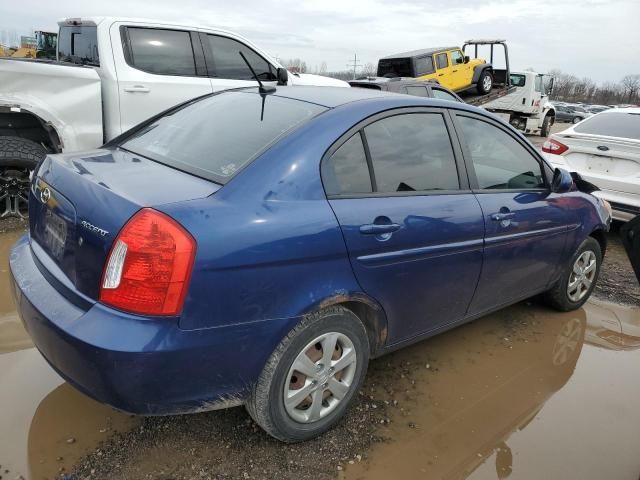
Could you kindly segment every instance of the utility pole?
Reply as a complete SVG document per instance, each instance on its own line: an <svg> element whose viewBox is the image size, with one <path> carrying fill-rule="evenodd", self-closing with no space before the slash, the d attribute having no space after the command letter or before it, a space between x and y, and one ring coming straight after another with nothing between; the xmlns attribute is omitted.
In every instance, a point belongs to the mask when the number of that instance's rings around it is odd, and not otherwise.
<svg viewBox="0 0 640 480"><path fill-rule="evenodd" d="M350 63L346 65L351 68L353 68L353 78L355 81L356 77L356 72L357 68L361 66L361 63L359 62L357 58L357 54L354 54L353 63Z"/></svg>

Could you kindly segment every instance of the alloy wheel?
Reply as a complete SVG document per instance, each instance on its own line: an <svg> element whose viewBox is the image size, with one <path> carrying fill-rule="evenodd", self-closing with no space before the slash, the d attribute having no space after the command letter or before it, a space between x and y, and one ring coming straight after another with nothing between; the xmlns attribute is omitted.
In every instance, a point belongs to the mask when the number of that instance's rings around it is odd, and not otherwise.
<svg viewBox="0 0 640 480"><path fill-rule="evenodd" d="M588 293L593 282L597 271L597 259L595 253L590 250L585 250L575 261L571 272L569 278L567 286L567 295L572 302L579 302Z"/></svg>
<svg viewBox="0 0 640 480"><path fill-rule="evenodd" d="M28 211L28 198L30 181L28 172L24 171L8 169L0 173L0 218L12 216L22 218L26 218Z"/></svg>
<svg viewBox="0 0 640 480"><path fill-rule="evenodd" d="M353 386L357 362L356 352L353 343L346 335L336 332L329 332L319 336L307 344L297 356L291 366L284 387L284 404L287 414L294 420L301 423L313 423L328 415L340 404Z"/></svg>
<svg viewBox="0 0 640 480"><path fill-rule="evenodd" d="M489 91L491 90L492 86L492 79L490 75L486 75L483 79L483 89L488 92Z"/></svg>

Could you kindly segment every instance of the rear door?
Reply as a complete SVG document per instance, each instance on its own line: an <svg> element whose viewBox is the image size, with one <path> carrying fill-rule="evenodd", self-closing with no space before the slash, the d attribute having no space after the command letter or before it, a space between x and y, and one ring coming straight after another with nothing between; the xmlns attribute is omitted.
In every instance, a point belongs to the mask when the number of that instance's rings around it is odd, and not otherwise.
<svg viewBox="0 0 640 480"><path fill-rule="evenodd" d="M531 296L546 288L558 270L569 226L572 222L571 212L562 203L558 195L551 192L549 187L548 170L530 145L524 140L495 121L468 113L457 113L456 118L456 127L462 139L463 149L471 184L482 209L486 228L484 258L481 277L469 311L470 314L478 314L498 306Z"/></svg>
<svg viewBox="0 0 640 480"><path fill-rule="evenodd" d="M441 327L463 318L473 294L480 273L484 227L479 203L469 189L465 170L461 167L459 146L450 139L452 125L445 111L436 109L406 109L373 117L347 134L342 142L333 147L323 161L322 172L325 189L342 230L356 277L365 292L381 303L389 320L389 343L392 344Z"/></svg>
<svg viewBox="0 0 640 480"><path fill-rule="evenodd" d="M125 131L156 114L185 101L212 92L212 87L207 73L198 33L176 28L161 28L151 27L145 24L123 24L115 23L111 31L112 45L116 62L118 89L120 101L120 130Z"/></svg>
<svg viewBox="0 0 640 480"><path fill-rule="evenodd" d="M452 69L449 62L448 52L443 52L434 55L436 66L436 78L440 84L450 89L455 89L455 81L452 76Z"/></svg>

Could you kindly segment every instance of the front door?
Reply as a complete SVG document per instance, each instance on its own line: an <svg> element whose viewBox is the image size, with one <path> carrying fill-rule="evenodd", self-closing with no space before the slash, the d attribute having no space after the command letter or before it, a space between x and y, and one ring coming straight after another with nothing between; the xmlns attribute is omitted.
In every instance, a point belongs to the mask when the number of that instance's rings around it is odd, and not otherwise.
<svg viewBox="0 0 640 480"><path fill-rule="evenodd" d="M483 212L486 232L483 267L477 290L468 314L478 314L498 306L531 296L547 288L559 269L570 220L567 211L558 201L558 197L550 191L547 169L543 167L542 160L526 142L497 123L465 113L456 115L456 121L460 131L471 183Z"/></svg>
<svg viewBox="0 0 640 480"><path fill-rule="evenodd" d="M121 131L125 131L145 120L165 110L190 99L212 92L211 84L204 66L204 59L197 34L189 31L170 29L149 28L132 24L119 28L117 23L112 28L112 38L118 39L122 33L122 43L113 42L114 53L118 67L117 78L120 112L120 123Z"/></svg>
<svg viewBox="0 0 640 480"><path fill-rule="evenodd" d="M465 88L469 86L473 75L469 64L464 64L464 56L460 50L457 49L450 51L451 72L452 84L454 86L450 89L457 90Z"/></svg>
<svg viewBox="0 0 640 480"><path fill-rule="evenodd" d="M412 113L392 114L374 120L352 137L323 162L323 183L343 233L355 275L362 289L381 304L388 318L388 342L392 344L438 328L463 318L475 289L482 262L482 239L484 228L480 206L469 189L464 169L458 169L460 150L454 150L449 134L451 125L440 110L411 109Z"/></svg>

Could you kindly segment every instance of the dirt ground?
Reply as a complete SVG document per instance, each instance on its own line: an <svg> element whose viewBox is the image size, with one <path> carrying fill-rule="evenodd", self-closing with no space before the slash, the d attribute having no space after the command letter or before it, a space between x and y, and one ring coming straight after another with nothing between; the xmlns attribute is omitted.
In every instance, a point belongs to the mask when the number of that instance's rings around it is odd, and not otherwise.
<svg viewBox="0 0 640 480"><path fill-rule="evenodd" d="M572 450L585 465L597 456L615 458L615 463L602 461L585 469L580 478L633 478L627 472L640 473L640 448L635 445L640 427L640 412L627 409L623 399L638 398L640 386L637 381L638 354L623 356L640 346L640 289L618 237L618 225L608 235L609 247L593 299L580 311L561 315L533 302L525 302L371 362L366 384L350 413L337 427L317 440L289 446L267 437L241 408L183 416L136 418L114 411L83 396L57 377L29 344L10 305L0 316L0 354L0 428L5 434L0 443L0 478L129 479L177 480L182 479L346 479L405 478L505 478L516 468L520 478L576 478L555 461L546 462L543 469L532 455L549 442L559 451L565 447L562 435L545 437L535 425L552 425L576 431L578 425L591 425L593 437L580 450L580 439ZM21 221L0 225L1 258L26 224ZM0 288L1 303L9 305L6 266L2 265ZM608 385L597 395L583 395L565 386L572 377L572 384L591 392L593 385ZM574 418L576 401L584 405L584 417ZM608 372L616 370L620 385L613 386ZM521 466L514 458L531 459L531 467ZM559 412L543 406L559 404ZM617 356L602 355L603 350Z"/></svg>

